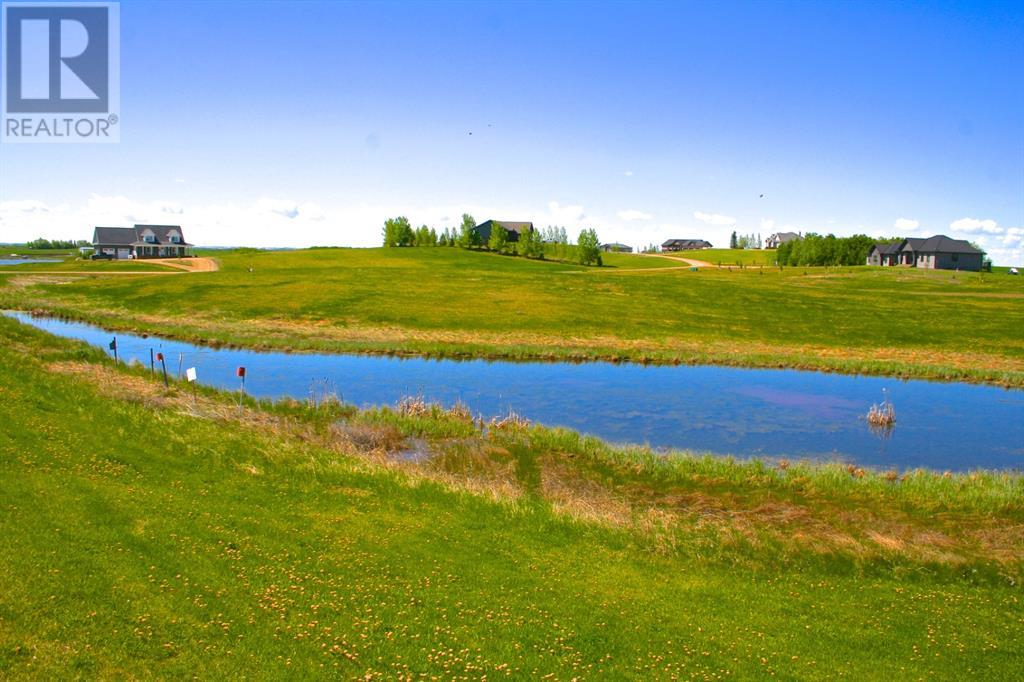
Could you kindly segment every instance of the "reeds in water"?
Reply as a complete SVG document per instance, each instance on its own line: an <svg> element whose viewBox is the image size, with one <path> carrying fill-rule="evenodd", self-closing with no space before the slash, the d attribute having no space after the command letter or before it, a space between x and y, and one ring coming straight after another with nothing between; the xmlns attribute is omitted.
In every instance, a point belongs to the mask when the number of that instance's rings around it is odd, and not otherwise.
<svg viewBox="0 0 1024 682"><path fill-rule="evenodd" d="M873 404L870 409L866 418L869 424L874 427L890 428L894 426L896 419L894 407L887 395L887 391L883 388L883 401L879 404Z"/></svg>

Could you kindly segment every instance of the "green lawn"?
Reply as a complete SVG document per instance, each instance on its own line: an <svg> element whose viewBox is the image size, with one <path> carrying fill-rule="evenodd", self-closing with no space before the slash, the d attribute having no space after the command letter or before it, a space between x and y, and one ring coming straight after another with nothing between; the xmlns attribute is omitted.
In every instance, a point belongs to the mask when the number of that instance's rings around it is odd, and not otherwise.
<svg viewBox="0 0 1024 682"><path fill-rule="evenodd" d="M596 358L667 362L711 362L759 366L779 366L1024 384L1024 278L1006 275L870 268L702 269L696 272L669 259L615 254L608 267L592 268L447 248L403 249L327 249L280 252L218 252L221 271L146 279L105 277L74 281L20 279L17 286L0 286L0 307L40 309L101 322L110 326L217 343L280 348L546 358Z"/></svg>
<svg viewBox="0 0 1024 682"><path fill-rule="evenodd" d="M733 265L773 265L775 261L775 250L739 249L707 249L667 253L664 255L678 256L706 261L716 265L726 266Z"/></svg>
<svg viewBox="0 0 1024 682"><path fill-rule="evenodd" d="M713 460L662 460L616 451L570 434L523 427L493 428L485 435L461 416L420 407L358 414L339 406L318 410L290 404L237 407L232 397L203 390L198 397L152 380L141 369L114 368L101 352L0 318L0 675L6 679L231 677L445 678L618 678L949 679L1019 680L1024 674L1021 579L1022 488L1019 476L989 474L954 476L916 474L902 480L832 468L772 468ZM432 457L418 464L395 457L411 434L424 440Z"/></svg>

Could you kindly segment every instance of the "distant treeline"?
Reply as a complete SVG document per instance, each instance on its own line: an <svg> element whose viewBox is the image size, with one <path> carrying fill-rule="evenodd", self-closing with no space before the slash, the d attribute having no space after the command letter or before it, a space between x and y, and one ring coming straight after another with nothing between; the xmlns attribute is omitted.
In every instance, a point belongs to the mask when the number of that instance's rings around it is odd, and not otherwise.
<svg viewBox="0 0 1024 682"><path fill-rule="evenodd" d="M783 243L777 249L776 260L779 265L802 266L865 265L868 253L877 240L861 234L848 237L837 237L832 234L824 236L814 233L809 233L800 238Z"/></svg>
<svg viewBox="0 0 1024 682"><path fill-rule="evenodd" d="M460 228L445 229L440 233L426 224L414 229L407 217L399 217L386 220L383 229L383 246L388 247L457 247L469 249L484 249L509 255L518 255L532 259L543 259L550 254L561 260L571 260L586 265L602 265L599 240L595 229L585 229L581 231L576 244L571 244L564 227L549 227L545 230L534 230L521 233L517 241L511 241L507 230L496 224L492 226L489 241L485 244L476 230L476 221L470 214L463 214Z"/></svg>
<svg viewBox="0 0 1024 682"><path fill-rule="evenodd" d="M26 248L41 250L58 249L73 249L82 246L91 246L91 243L85 240L51 240L40 238L26 243Z"/></svg>

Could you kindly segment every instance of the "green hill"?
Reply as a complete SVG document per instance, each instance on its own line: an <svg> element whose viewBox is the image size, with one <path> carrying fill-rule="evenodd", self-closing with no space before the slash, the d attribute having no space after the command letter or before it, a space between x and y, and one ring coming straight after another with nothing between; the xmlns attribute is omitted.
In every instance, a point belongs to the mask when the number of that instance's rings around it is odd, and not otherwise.
<svg viewBox="0 0 1024 682"><path fill-rule="evenodd" d="M185 339L258 347L530 358L590 358L802 368L1024 384L1024 281L1007 275L878 268L692 269L672 259L609 253L609 267L593 268L448 248L401 249L325 249L279 252L217 252L220 272L130 278L98 277L79 280L0 275L0 307L51 311L124 329L169 334Z"/></svg>
<svg viewBox="0 0 1024 682"><path fill-rule="evenodd" d="M150 379L143 370L116 367L99 351L51 337L0 316L0 675L6 679L227 677L415 679L550 678L858 678L1020 679L1023 674L1020 590L1021 479L1007 474L915 475L902 479L842 469L774 468L715 460L646 460L564 433L508 424L483 433L461 415L411 404L403 411L356 412L339 404L314 409L293 403L238 406L235 397L204 390L197 396ZM430 458L417 463L401 456L411 435L426 443Z"/></svg>

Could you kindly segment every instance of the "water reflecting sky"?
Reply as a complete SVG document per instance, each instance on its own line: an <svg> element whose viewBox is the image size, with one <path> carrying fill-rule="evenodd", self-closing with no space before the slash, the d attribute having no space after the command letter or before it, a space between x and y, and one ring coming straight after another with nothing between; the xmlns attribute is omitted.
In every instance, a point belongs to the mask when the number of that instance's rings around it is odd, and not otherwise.
<svg viewBox="0 0 1024 682"><path fill-rule="evenodd" d="M238 389L237 366L247 366L246 390L255 396L305 398L315 380L328 380L344 400L360 406L392 404L404 395L418 395L447 404L462 400L475 413L491 416L513 409L535 422L568 427L612 441L726 454L851 461L866 466L948 470L1024 468L1024 391L956 383L939 383L785 370L758 370L705 366L652 366L600 363L525 363L407 359L354 355L267 353L239 350L214 350L180 342L117 333L120 358L149 363L149 348L166 353L170 374L177 374L179 354L184 368L196 366L200 382L228 389ZM81 339L105 348L114 334L89 325L12 314L19 319L57 335ZM897 425L885 438L871 431L863 418L872 403L881 402L885 388L897 411Z"/></svg>

